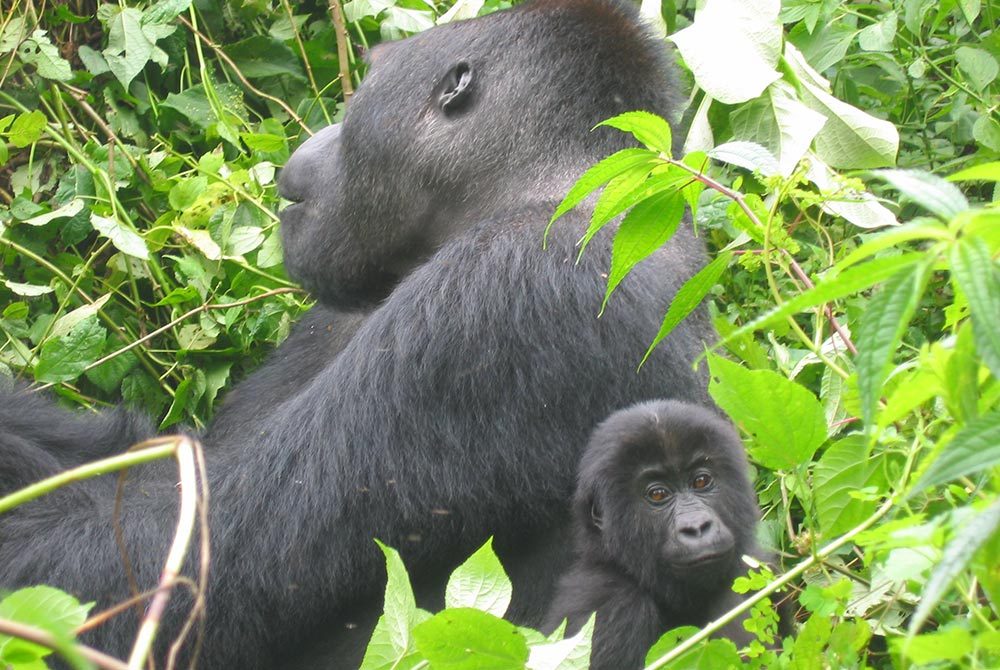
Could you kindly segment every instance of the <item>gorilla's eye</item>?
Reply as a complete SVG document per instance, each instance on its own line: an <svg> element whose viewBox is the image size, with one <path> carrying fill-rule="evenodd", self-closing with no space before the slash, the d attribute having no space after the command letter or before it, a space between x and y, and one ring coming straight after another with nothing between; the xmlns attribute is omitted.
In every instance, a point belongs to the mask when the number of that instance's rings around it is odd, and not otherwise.
<svg viewBox="0 0 1000 670"><path fill-rule="evenodd" d="M706 473L701 473L694 478L691 483L691 487L696 490L701 490L709 487L712 483L712 477Z"/></svg>
<svg viewBox="0 0 1000 670"><path fill-rule="evenodd" d="M655 484L649 487L646 492L646 497L648 501L654 504L663 504L669 497L669 491L661 485Z"/></svg>

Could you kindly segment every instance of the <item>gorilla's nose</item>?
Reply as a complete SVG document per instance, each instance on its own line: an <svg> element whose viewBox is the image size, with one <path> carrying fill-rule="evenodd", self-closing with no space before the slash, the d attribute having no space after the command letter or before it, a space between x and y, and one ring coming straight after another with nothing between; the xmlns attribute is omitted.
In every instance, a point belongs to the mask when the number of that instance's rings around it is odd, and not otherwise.
<svg viewBox="0 0 1000 670"><path fill-rule="evenodd" d="M342 124L334 124L321 130L305 142L294 152L280 172L278 180L278 190L281 197L294 202L301 202L309 198L311 190L320 185L320 178L325 172L322 167L330 164L337 150Z"/></svg>
<svg viewBox="0 0 1000 670"><path fill-rule="evenodd" d="M688 515L684 518L678 530L682 542L691 543L695 543L700 541L710 535L713 529L714 523L712 516L705 513L696 513Z"/></svg>

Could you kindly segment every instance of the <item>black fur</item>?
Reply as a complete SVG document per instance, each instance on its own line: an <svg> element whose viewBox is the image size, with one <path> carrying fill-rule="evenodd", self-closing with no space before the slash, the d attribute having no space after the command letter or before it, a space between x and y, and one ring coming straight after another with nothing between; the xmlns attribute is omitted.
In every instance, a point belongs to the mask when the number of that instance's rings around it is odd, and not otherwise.
<svg viewBox="0 0 1000 670"><path fill-rule="evenodd" d="M747 571L741 555L759 553L754 537L759 511L742 444L732 426L708 409L676 401L649 402L615 413L597 428L583 457L573 505L577 560L561 581L545 625L549 631L568 619L568 633L574 633L596 610L597 614L590 667L594 670L625 670L642 667L647 650L667 630L686 625L702 626L738 603L740 598L730 588L734 579ZM740 643L751 639L737 620L722 633ZM648 498L654 490L663 499L655 503Z"/></svg>
<svg viewBox="0 0 1000 670"><path fill-rule="evenodd" d="M279 179L282 193L297 202L282 213L287 269L322 301L267 366L232 391L204 437L211 490L212 568L206 636L199 667L209 670L237 668L356 667L378 609L384 584L383 559L372 537L401 549L419 595L429 607L439 602L444 576L491 534L516 584L510 618L533 625L541 622L566 559L567 504L582 443L597 421L619 407L662 395L707 404L705 376L690 367L713 333L703 312L692 314L637 374L637 364L676 289L703 264L703 247L686 228L622 283L602 318L597 319L609 264L611 229L598 236L578 265L576 242L589 221L587 211L573 212L555 226L544 251L542 233L560 197L587 166L630 143L622 133L593 125L624 110L643 109L670 116L676 88L662 45L641 29L635 9L615 0L536 0L509 11L437 28L377 51L369 74L352 100L342 128L325 129L295 152ZM0 518L0 587L49 582L107 607L129 593L111 530L112 497L100 483L81 485L87 500L43 499ZM167 463L133 469L125 494L123 526L139 585L154 585L176 516L175 468ZM91 429L119 419L58 415L34 397L0 396L0 430L14 479L24 478L24 459L41 472L52 469L44 454L61 430L93 442ZM88 643L124 655L137 623L129 613L85 637ZM158 654L182 622L186 600L180 591L165 617ZM142 434L124 428L100 437L117 448Z"/></svg>

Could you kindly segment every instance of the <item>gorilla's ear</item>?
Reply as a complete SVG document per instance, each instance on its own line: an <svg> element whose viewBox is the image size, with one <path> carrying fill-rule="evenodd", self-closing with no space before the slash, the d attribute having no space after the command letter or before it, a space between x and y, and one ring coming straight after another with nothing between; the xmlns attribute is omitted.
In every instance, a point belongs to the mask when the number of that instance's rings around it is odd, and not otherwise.
<svg viewBox="0 0 1000 670"><path fill-rule="evenodd" d="M453 113L459 111L471 101L473 84L473 71L467 62L459 62L448 71L439 85L438 102L441 109L447 113Z"/></svg>
<svg viewBox="0 0 1000 670"><path fill-rule="evenodd" d="M590 499L590 520L593 527L599 532L603 530L603 514L596 496Z"/></svg>

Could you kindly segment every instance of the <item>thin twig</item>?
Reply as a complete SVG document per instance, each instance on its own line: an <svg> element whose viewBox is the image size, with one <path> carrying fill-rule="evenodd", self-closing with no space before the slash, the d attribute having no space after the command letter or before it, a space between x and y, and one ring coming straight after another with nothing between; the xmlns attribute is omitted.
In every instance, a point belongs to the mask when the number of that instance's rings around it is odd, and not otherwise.
<svg viewBox="0 0 1000 670"><path fill-rule="evenodd" d="M129 670L141 670L150 652L163 615L172 594L172 587L181 572L195 526L197 515L198 484L195 463L195 451L201 447L197 442L190 438L184 436L172 439L179 470L180 506L176 531L161 573L158 590L148 607L146 615L140 626L128 663Z"/></svg>
<svg viewBox="0 0 1000 670"><path fill-rule="evenodd" d="M329 5L332 17L336 38L341 85L345 104L353 94L353 86L350 75L350 65L348 59L348 40L345 17L339 0L329 0Z"/></svg>
<svg viewBox="0 0 1000 670"><path fill-rule="evenodd" d="M229 303L203 304L185 313L161 327L154 330L121 348L87 365L82 372L95 368L171 329L191 317L206 311L243 306L276 295L288 293L305 293L301 288L277 288L249 298ZM40 391L51 387L55 383L48 383L35 388L34 391Z"/></svg>
<svg viewBox="0 0 1000 670"><path fill-rule="evenodd" d="M41 629L6 619L0 618L0 634L8 635L18 638L58 651L63 643L50 633ZM73 649L86 659L103 670L128 670L128 666L119 660L86 646L75 644Z"/></svg>

